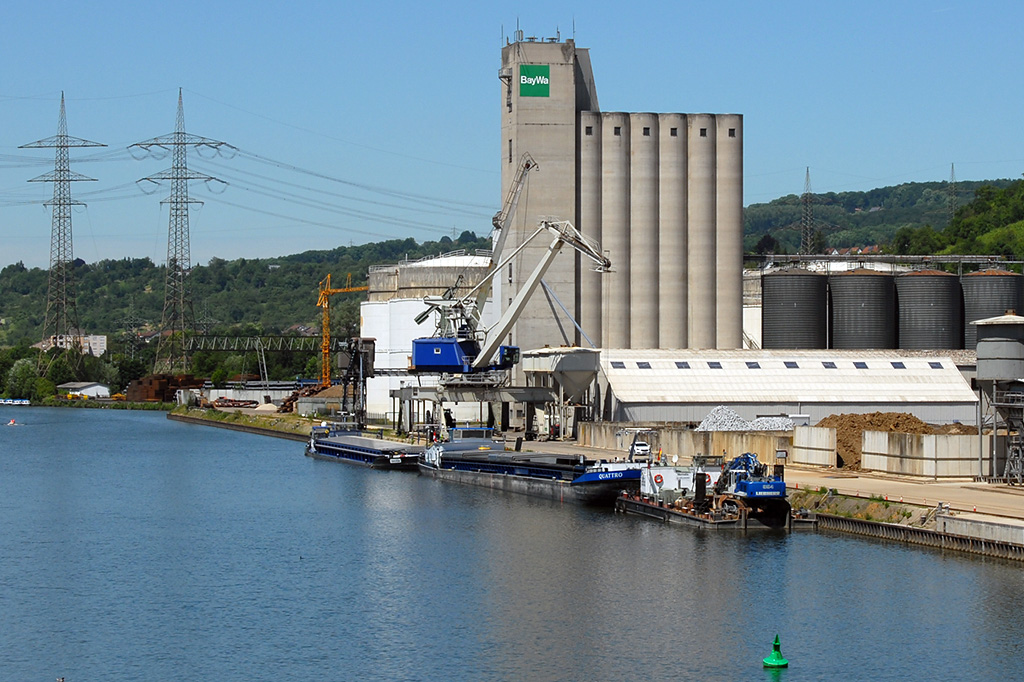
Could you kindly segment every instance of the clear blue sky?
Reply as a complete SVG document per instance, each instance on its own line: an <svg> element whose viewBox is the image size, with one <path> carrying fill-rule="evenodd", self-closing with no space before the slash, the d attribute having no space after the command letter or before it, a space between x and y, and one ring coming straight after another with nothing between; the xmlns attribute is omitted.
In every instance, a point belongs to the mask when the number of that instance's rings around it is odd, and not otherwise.
<svg viewBox="0 0 1024 682"><path fill-rule="evenodd" d="M264 257L407 236L423 241L468 230L486 235L499 197L500 48L519 23L527 35L573 37L591 52L601 108L606 111L743 113L745 120L745 204L801 193L808 165L814 192L861 190L903 182L947 180L953 163L959 180L1019 178L1024 170L1024 136L1021 132L1024 2L867 2L633 3L534 1L498 4L465 1L349 3L135 2L54 3L13 0L1 8L3 75L0 79L0 265L48 266L52 185L26 181L53 169L53 150L23 150L20 145L56 134L60 92L66 94L69 135L109 144L106 150L72 150L72 169L98 181L73 183L73 196L89 205L73 212L74 254L88 261L127 257L166 258L168 187L146 196L134 181L169 168L170 158L134 160L125 147L174 130L178 87L183 88L187 131L233 144L243 152L231 159L190 158L190 168L229 181L220 195L196 183L190 193L206 203L191 213L192 262L213 258Z"/></svg>

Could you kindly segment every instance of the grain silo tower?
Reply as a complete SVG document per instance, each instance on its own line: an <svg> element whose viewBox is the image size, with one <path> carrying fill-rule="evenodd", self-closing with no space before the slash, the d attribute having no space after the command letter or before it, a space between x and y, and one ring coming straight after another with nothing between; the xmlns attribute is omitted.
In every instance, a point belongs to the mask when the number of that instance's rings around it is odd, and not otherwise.
<svg viewBox="0 0 1024 682"><path fill-rule="evenodd" d="M898 308L898 347L902 349L926 350L935 349L957 349L963 346L963 321L960 280L954 275L936 270L917 270L896 277L896 284Z"/></svg>
<svg viewBox="0 0 1024 682"><path fill-rule="evenodd" d="M976 349L977 327L972 323L1004 314L1008 310L1020 311L1024 292L1024 277L1018 274L996 268L992 268L964 275L962 281L964 308L964 348L972 350Z"/></svg>
<svg viewBox="0 0 1024 682"><path fill-rule="evenodd" d="M742 234L743 122L741 114L706 114L601 112L588 51L571 40L526 38L520 32L502 50L500 78L502 197L515 176L517 158L528 151L541 168L522 197L508 244L521 244L544 216L567 219L599 242L613 263L613 272L599 277L567 253L560 256L544 278L549 288L535 296L512 332L511 343L525 349L584 343L583 334L601 348L740 348L742 344ZM539 259L547 243L531 246L500 278L500 301L505 308ZM580 323L582 334L561 310L563 306Z"/></svg>
<svg viewBox="0 0 1024 682"><path fill-rule="evenodd" d="M826 349L828 336L827 276L800 268L792 268L762 275L762 328L761 347L765 349Z"/></svg>
<svg viewBox="0 0 1024 682"><path fill-rule="evenodd" d="M830 276L832 347L838 349L892 349L897 347L897 324L894 276L869 269L860 268Z"/></svg>

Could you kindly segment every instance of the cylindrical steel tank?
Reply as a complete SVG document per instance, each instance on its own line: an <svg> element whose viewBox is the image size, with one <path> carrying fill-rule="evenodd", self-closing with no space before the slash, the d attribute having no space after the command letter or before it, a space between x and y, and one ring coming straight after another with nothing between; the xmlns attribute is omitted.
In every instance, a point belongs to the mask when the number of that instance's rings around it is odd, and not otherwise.
<svg viewBox="0 0 1024 682"><path fill-rule="evenodd" d="M687 245L686 241L687 211L686 173L687 153L687 124L685 114L659 114L660 169L659 214L659 267L660 277L659 300L659 348L687 348Z"/></svg>
<svg viewBox="0 0 1024 682"><path fill-rule="evenodd" d="M827 305L827 284L828 278L824 275L797 268L762 275L762 333L761 346L765 349L827 349L828 310Z"/></svg>
<svg viewBox="0 0 1024 682"><path fill-rule="evenodd" d="M601 160L602 118L598 112L580 111L579 140L580 157L579 168L579 210L576 228L602 245L601 184L602 169ZM602 279L603 275L586 266L589 261L581 260L579 285L580 297L580 327L595 345L602 344Z"/></svg>
<svg viewBox="0 0 1024 682"><path fill-rule="evenodd" d="M716 220L716 118L709 114L687 115L688 189L687 253L688 269L688 331L690 348L715 348L717 344L717 326L716 295L717 291Z"/></svg>
<svg viewBox="0 0 1024 682"><path fill-rule="evenodd" d="M602 114L601 139L602 180L601 203L603 249L607 251L612 264L612 272L602 275L603 303L603 348L629 348L631 320L630 310L631 294L630 201L630 122L628 113L615 112Z"/></svg>
<svg viewBox="0 0 1024 682"><path fill-rule="evenodd" d="M630 348L657 348L659 340L659 317L658 313L659 283L658 229L659 225L659 130L657 113L631 113L630 118L630 248Z"/></svg>
<svg viewBox="0 0 1024 682"><path fill-rule="evenodd" d="M964 275L961 281L964 305L964 349L976 350L977 328L971 323L979 320L1003 315L1009 310L1020 311L1024 289L1021 275L998 269L989 269Z"/></svg>
<svg viewBox="0 0 1024 682"><path fill-rule="evenodd" d="M1013 315L1004 315L992 318L988 318L975 325L977 332L977 380L1008 381L1024 378L1024 317Z"/></svg>
<svg viewBox="0 0 1024 682"><path fill-rule="evenodd" d="M718 114L716 118L716 145L717 173L716 180L717 202L716 206L717 220L716 238L717 280L716 313L717 349L742 348L742 270L743 248L743 159L742 116L735 114Z"/></svg>
<svg viewBox="0 0 1024 682"><path fill-rule="evenodd" d="M867 269L858 269L843 273L831 275L829 279L831 310L832 347L838 349L892 349L897 347L897 322L894 278L890 275Z"/></svg>
<svg viewBox="0 0 1024 682"><path fill-rule="evenodd" d="M936 270L922 270L904 274L896 277L898 316L898 347L902 349L924 350L933 349L956 349L962 347L963 331L960 283L958 278L954 275Z"/></svg>

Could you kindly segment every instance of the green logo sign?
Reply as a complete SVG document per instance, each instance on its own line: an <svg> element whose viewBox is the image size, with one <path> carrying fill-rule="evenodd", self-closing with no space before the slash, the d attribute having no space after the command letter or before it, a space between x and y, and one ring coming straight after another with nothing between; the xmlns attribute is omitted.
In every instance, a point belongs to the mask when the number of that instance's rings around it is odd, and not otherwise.
<svg viewBox="0 0 1024 682"><path fill-rule="evenodd" d="M520 64L520 89L519 94L523 97L549 97L550 83L550 65L532 65Z"/></svg>

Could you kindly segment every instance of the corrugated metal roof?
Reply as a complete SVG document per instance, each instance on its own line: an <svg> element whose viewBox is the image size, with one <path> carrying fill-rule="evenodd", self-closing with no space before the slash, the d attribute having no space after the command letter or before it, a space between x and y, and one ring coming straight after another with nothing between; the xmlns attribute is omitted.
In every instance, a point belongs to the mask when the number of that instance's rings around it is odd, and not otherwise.
<svg viewBox="0 0 1024 682"><path fill-rule="evenodd" d="M620 403L651 403L674 402L697 403L784 403L949 403L954 402L975 403L978 397L949 357L914 357L882 351L769 350L756 351L682 350L624 350L604 349L601 353L601 369Z"/></svg>

